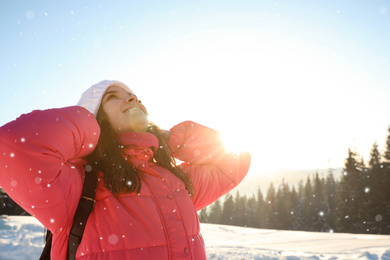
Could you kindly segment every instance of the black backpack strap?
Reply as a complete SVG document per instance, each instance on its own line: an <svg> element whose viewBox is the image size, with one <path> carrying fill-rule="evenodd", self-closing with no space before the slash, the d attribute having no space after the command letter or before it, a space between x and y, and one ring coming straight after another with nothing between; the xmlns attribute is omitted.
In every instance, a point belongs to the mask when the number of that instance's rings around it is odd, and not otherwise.
<svg viewBox="0 0 390 260"><path fill-rule="evenodd" d="M96 201L94 200L97 183L97 170L93 169L88 174L86 171L83 187L82 194L75 214L73 223L69 237L68 248L68 259L75 259L76 252L81 240L85 227L85 225L90 213L93 209ZM51 258L52 233L48 229L46 232L46 243L39 260L50 260Z"/></svg>
<svg viewBox="0 0 390 260"><path fill-rule="evenodd" d="M76 252L79 245L81 241L87 220L90 214L94 208L96 202L94 199L96 190L97 182L97 171L93 168L91 172L86 172L84 181L82 194L75 214L72 227L69 236L68 247L67 260L74 260L76 257Z"/></svg>
<svg viewBox="0 0 390 260"><path fill-rule="evenodd" d="M48 230L46 230L45 240L46 242L45 246L43 250L39 259L40 260L49 260L51 259L50 252L51 254L52 237L52 233Z"/></svg>

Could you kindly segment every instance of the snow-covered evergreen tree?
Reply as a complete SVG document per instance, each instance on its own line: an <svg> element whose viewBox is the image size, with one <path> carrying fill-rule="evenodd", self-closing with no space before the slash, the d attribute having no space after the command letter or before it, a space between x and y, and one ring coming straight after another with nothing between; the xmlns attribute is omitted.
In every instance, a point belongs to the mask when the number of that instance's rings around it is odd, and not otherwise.
<svg viewBox="0 0 390 260"><path fill-rule="evenodd" d="M222 213L220 221L221 224L231 225L235 225L236 215L235 208L235 204L233 198L233 196L229 193L227 193L225 197L225 199L223 205Z"/></svg>

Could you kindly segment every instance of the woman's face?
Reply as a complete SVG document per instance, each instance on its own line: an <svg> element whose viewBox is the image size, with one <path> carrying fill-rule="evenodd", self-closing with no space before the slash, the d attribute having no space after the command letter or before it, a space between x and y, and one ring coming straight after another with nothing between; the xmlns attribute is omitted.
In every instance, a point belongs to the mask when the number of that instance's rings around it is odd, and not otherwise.
<svg viewBox="0 0 390 260"><path fill-rule="evenodd" d="M144 132L147 130L149 122L147 115L147 110L139 100L135 94L119 86L113 85L108 88L103 96L101 104L103 110L106 114L111 125L115 132Z"/></svg>

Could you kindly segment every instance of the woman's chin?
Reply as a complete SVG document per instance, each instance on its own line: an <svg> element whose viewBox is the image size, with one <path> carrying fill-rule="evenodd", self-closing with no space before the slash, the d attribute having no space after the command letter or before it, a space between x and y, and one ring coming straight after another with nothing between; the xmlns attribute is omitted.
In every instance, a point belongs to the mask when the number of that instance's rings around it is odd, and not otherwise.
<svg viewBox="0 0 390 260"><path fill-rule="evenodd" d="M140 122L136 123L132 123L131 126L123 127L119 127L119 128L115 130L117 131L113 130L117 133L132 132L146 132L149 126L149 122Z"/></svg>
<svg viewBox="0 0 390 260"><path fill-rule="evenodd" d="M146 121L142 120L140 121L131 123L131 130L135 132L146 132L148 128L149 124L149 121Z"/></svg>

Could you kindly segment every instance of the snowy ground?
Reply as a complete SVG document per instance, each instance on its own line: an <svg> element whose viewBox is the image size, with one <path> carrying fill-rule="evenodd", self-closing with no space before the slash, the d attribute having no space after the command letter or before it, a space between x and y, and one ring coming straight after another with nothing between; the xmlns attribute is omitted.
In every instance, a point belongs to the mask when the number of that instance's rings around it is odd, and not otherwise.
<svg viewBox="0 0 390 260"><path fill-rule="evenodd" d="M390 260L390 236L376 235L340 234L288 231L267 230L208 224L202 224L202 233L206 243L208 259L213 260L217 259L274 260L349 260L357 259L374 260ZM13 216L6 219L0 219L0 260L27 259L38 259L43 247L43 226L32 217L18 216Z"/></svg>
<svg viewBox="0 0 390 260"><path fill-rule="evenodd" d="M35 218L26 216L11 216L6 219L0 218L0 260L14 260L38 259L43 248L44 242L43 236L44 228Z"/></svg>

